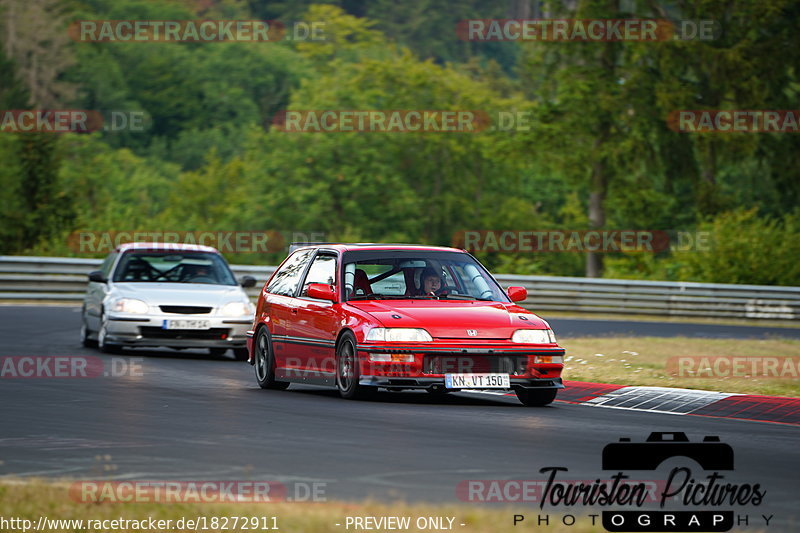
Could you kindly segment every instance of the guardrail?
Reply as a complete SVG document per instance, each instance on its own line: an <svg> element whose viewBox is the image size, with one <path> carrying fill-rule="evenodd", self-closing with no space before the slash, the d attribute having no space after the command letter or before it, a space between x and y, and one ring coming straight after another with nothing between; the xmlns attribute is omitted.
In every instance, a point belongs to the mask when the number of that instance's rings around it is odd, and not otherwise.
<svg viewBox="0 0 800 533"><path fill-rule="evenodd" d="M88 273L99 268L103 260L97 259L15 256L0 256L0 300L35 300L81 302L88 282ZM230 265L237 278L248 274L257 280L256 287L246 290L249 296L256 298L262 286L275 270L274 266Z"/></svg>
<svg viewBox="0 0 800 533"><path fill-rule="evenodd" d="M527 287L529 295L523 306L539 311L559 311L589 313L612 313L669 316L792 320L800 319L800 287L793 287L648 281L542 276L496 275L502 286L519 285ZM96 259L14 256L0 256L0 301L46 301L81 302L86 288L88 272L98 269L101 261ZM254 299L276 266L231 265L236 276L251 275L257 279L256 287L247 291Z"/></svg>

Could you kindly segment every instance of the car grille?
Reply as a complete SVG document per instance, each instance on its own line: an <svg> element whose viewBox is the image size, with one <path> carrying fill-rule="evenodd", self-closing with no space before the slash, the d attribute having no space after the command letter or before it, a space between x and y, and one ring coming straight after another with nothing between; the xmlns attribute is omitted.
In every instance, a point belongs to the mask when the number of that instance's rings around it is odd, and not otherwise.
<svg viewBox="0 0 800 533"><path fill-rule="evenodd" d="M425 355L423 363L423 372L427 374L440 374L451 373L455 374L472 373L507 373L511 375L520 375L525 374L528 357L523 355L496 355L490 354L484 355L436 354L438 355Z"/></svg>
<svg viewBox="0 0 800 533"><path fill-rule="evenodd" d="M162 312L166 313L183 314L209 314L212 308L213 307L191 306L163 305L159 306Z"/></svg>
<svg viewBox="0 0 800 533"><path fill-rule="evenodd" d="M157 339L193 339L197 340L214 339L222 339L227 338L230 333L229 328L213 328L206 330L170 330L152 326L142 326L139 331L144 338Z"/></svg>

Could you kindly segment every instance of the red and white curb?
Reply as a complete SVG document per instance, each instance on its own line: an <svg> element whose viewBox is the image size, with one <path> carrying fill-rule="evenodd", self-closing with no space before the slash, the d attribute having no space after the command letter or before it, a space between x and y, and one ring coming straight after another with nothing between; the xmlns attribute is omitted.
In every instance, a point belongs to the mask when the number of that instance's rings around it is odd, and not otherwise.
<svg viewBox="0 0 800 533"><path fill-rule="evenodd" d="M689 414L711 404L728 398L734 394L697 390L657 387L632 386L621 388L581 403L585 405L590 405L621 409L639 410L673 414Z"/></svg>
<svg viewBox="0 0 800 533"><path fill-rule="evenodd" d="M800 398L766 396L659 387L631 386L565 381L566 388L558 392L557 400L580 405L682 415L695 415L760 421L800 425Z"/></svg>

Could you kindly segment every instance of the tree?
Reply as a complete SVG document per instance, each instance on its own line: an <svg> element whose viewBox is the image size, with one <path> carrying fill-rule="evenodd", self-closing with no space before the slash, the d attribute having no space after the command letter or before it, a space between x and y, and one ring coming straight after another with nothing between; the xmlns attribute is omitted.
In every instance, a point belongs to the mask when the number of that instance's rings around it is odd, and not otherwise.
<svg viewBox="0 0 800 533"><path fill-rule="evenodd" d="M539 117L543 125L538 128L534 137L535 142L545 141L553 151L548 164L569 180L588 190L588 220L590 229L598 230L606 227L606 201L611 184L622 175L624 164L622 156L632 125L628 112L632 107L630 91L625 82L630 66L627 49L619 42L578 42L532 43L527 49L522 69L526 78L531 81L530 97L545 104ZM559 2L548 3L555 17L576 18L623 18L619 0L580 0L572 11ZM602 256L590 251L587 255L586 272L587 277L599 277L602 272Z"/></svg>
<svg viewBox="0 0 800 533"><path fill-rule="evenodd" d="M74 87L62 79L64 72L75 63L67 31L67 18L61 3L57 0L0 0L0 11L3 23L0 33L5 54L9 58L13 59L17 65L19 78L25 83L34 104L43 108L52 108L57 104L69 101L74 93Z"/></svg>
<svg viewBox="0 0 800 533"><path fill-rule="evenodd" d="M13 60L13 69L9 65L9 61L0 59L0 65L10 76L10 87L3 91L5 99L16 107L24 108L31 104L41 109L51 109L70 97L72 86L61 81L62 74L73 62L66 32L66 19L58 3L52 0L1 0L0 11L3 15L2 37L3 55ZM11 187L19 196L16 204L21 212L5 216L18 221L16 249L26 249L57 231L75 215L70 200L61 193L58 181L60 158L57 148L58 140L52 133L28 132L18 134L16 144L19 167L18 182ZM17 85L17 78L24 86L24 90Z"/></svg>
<svg viewBox="0 0 800 533"><path fill-rule="evenodd" d="M797 260L800 255L800 210L777 217L759 217L755 209L745 210L739 209L721 214L700 226L698 230L708 232L711 237L709 245L676 254L675 259L681 266L681 279L717 283L771 284L800 286L800 264Z"/></svg>
<svg viewBox="0 0 800 533"><path fill-rule="evenodd" d="M0 136L0 160L4 162L0 167L0 253L9 253L19 249L22 245L23 239L22 230L28 215L21 207L20 196L18 192L19 177L21 173L18 154L19 150L18 139L14 136L4 134ZM25 86L18 80L15 66L13 61L6 58L0 47L0 110L24 109L28 106L29 94Z"/></svg>

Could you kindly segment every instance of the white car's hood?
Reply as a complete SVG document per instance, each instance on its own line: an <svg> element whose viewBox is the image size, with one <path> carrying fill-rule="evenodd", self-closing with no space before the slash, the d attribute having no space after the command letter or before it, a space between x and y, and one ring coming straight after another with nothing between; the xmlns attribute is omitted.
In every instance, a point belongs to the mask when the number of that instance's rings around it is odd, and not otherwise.
<svg viewBox="0 0 800 533"><path fill-rule="evenodd" d="M231 301L247 301L246 293L238 286L191 283L131 282L133 283L116 283L112 292L114 297L126 297L142 300L151 305L206 306L218 308Z"/></svg>

